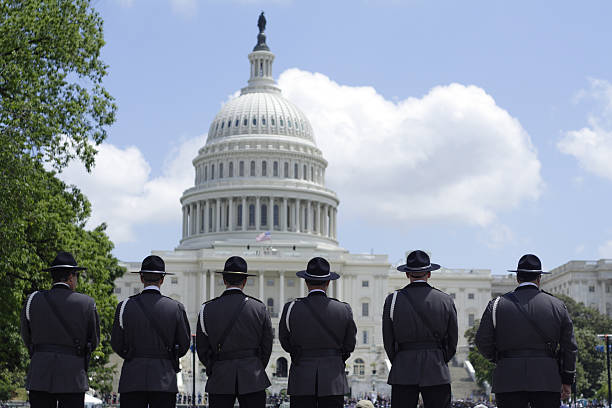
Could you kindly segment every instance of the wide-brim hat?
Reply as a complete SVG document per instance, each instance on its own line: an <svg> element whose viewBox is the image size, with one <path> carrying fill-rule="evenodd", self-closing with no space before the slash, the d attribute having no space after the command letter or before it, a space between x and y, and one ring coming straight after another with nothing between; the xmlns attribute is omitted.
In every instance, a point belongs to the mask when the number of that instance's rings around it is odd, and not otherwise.
<svg viewBox="0 0 612 408"><path fill-rule="evenodd" d="M57 254L50 267L43 269L43 271L65 270L74 271L86 270L86 268L78 266L72 254L68 252L64 252L62 251Z"/></svg>
<svg viewBox="0 0 612 408"><path fill-rule="evenodd" d="M174 273L166 272L165 269L165 264L162 258L158 256L154 255L150 255L145 258L142 262L140 271L132 272L130 273L150 273L164 275L174 275Z"/></svg>
<svg viewBox="0 0 612 408"><path fill-rule="evenodd" d="M431 263L429 255L425 252L421 250L415 250L408 255L406 260L406 264L401 265L396 268L398 271L411 273L418 274L432 271L440 269L441 266L439 264Z"/></svg>
<svg viewBox="0 0 612 408"><path fill-rule="evenodd" d="M545 271L542 270L541 262L539 258L535 255L531 254L527 254L522 256L519 260L518 264L517 269L513 270L508 270L509 272L513 272L517 273L520 272L524 273L545 274L551 274L551 272Z"/></svg>
<svg viewBox="0 0 612 408"><path fill-rule="evenodd" d="M341 277L335 272L330 272L330 266L327 260L321 257L315 257L308 262L306 270L299 271L295 274L299 277L307 280L320 281L324 281L335 280Z"/></svg>
<svg viewBox="0 0 612 408"><path fill-rule="evenodd" d="M248 276L257 276L254 274L249 274L248 272L247 265L246 261L242 258L238 256L232 256L226 260L223 271L216 271L216 273L237 275Z"/></svg>

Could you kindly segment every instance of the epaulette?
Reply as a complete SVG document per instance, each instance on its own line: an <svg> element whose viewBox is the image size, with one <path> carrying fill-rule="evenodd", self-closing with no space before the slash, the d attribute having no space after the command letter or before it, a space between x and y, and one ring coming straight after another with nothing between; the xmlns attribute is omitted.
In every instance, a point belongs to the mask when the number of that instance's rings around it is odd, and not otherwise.
<svg viewBox="0 0 612 408"><path fill-rule="evenodd" d="M204 302L203 304L207 304L216 300L220 298L221 297L216 297L214 298Z"/></svg>
<svg viewBox="0 0 612 408"><path fill-rule="evenodd" d="M249 298L257 301L258 302L263 304L263 302L259 299L254 297L247 294L244 295Z"/></svg>
<svg viewBox="0 0 612 408"><path fill-rule="evenodd" d="M140 296L141 293L139 293L129 296L129 298L133 298L139 296Z"/></svg>
<svg viewBox="0 0 612 408"><path fill-rule="evenodd" d="M553 294L548 292L541 289L540 291L543 293L544 293L555 298L558 298Z"/></svg>

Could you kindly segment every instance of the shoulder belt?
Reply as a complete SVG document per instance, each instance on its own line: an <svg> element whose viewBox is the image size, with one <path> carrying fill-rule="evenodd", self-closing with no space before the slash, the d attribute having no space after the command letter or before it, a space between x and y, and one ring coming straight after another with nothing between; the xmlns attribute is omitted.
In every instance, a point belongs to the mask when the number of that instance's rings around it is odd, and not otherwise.
<svg viewBox="0 0 612 408"><path fill-rule="evenodd" d="M290 328L289 320L291 312L292 309L296 301L297 300L293 300L288 307L286 316L285 323L288 331L289 333L291 329Z"/></svg>
<svg viewBox="0 0 612 408"><path fill-rule="evenodd" d="M249 295L245 294L245 296L251 299L263 304L263 302L259 299Z"/></svg>
<svg viewBox="0 0 612 408"><path fill-rule="evenodd" d="M153 319L149 314L145 308L140 295L134 298L135 303L139 308L145 317L148 321L150 325L154 330L161 341L168 351L172 350L167 340L163 334L163 332L159 326L157 320Z"/></svg>
<svg viewBox="0 0 612 408"><path fill-rule="evenodd" d="M518 310L522 313L526 320L530 323L532 327L545 343L553 343L555 342L546 335L539 326L532 318L525 309L520 303L519 300L513 292L508 293L510 299L515 305Z"/></svg>
<svg viewBox="0 0 612 408"><path fill-rule="evenodd" d="M30 321L30 311L31 303L34 297L38 292L39 291L36 291L29 295L26 305L26 317L27 321Z"/></svg>
<svg viewBox="0 0 612 408"><path fill-rule="evenodd" d="M428 320L423 318L415 307L413 302L412 301L412 300L408 294L405 290L398 290L408 301L410 304L412 308L415 313L413 314L416 316L416 320L420 321L431 333L436 339L440 340L441 336L441 335L436 332L431 324L432 323Z"/></svg>
<svg viewBox="0 0 612 408"><path fill-rule="evenodd" d="M59 322L64 331L73 341L74 345L77 350L77 353L80 355L82 351L79 338L70 330L70 327L66 321L63 315L59 313L55 304L50 298L48 290L43 292L43 297L44 297L52 312L55 316Z"/></svg>
<svg viewBox="0 0 612 408"><path fill-rule="evenodd" d="M215 351L216 353L220 353L224 342L229 333L234 326L241 312L250 298L251 297L245 296L243 301L239 305L236 309L230 321L224 330L219 338L217 343L217 347Z"/></svg>
<svg viewBox="0 0 612 408"><path fill-rule="evenodd" d="M310 304L307 298L306 298L301 301L307 308L315 319L324 330L337 344L339 348L342 348L343 343L329 327L319 314L316 313Z"/></svg>

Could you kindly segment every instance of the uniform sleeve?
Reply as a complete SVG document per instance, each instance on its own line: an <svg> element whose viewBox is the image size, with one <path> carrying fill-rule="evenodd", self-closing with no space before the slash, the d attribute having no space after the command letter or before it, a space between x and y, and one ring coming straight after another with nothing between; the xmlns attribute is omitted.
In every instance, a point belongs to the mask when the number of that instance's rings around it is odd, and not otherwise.
<svg viewBox="0 0 612 408"><path fill-rule="evenodd" d="M475 341L479 352L490 361L495 362L496 358L496 349L495 330L493 326L492 316L493 302L495 301L490 301L487 306L482 316L478 330L476 334Z"/></svg>
<svg viewBox="0 0 612 408"><path fill-rule="evenodd" d="M125 335L124 331L120 326L119 318L120 312L121 307L123 302L121 302L117 305L114 318L113 325L111 333L111 346L114 352L124 359L127 357L125 347L124 348Z"/></svg>
<svg viewBox="0 0 612 408"><path fill-rule="evenodd" d="M450 301L451 306L451 310L446 331L447 335L446 354L446 362L450 361L456 352L458 339L458 332L457 313L456 308L452 299Z"/></svg>
<svg viewBox="0 0 612 408"><path fill-rule="evenodd" d="M292 352L290 340L290 333L287 327L286 322L287 311L290 303L286 303L283 308L279 324L279 339L282 347L286 352L290 353Z"/></svg>
<svg viewBox="0 0 612 408"><path fill-rule="evenodd" d="M349 353L349 354L353 352L355 348L356 342L356 336L357 330L355 322L353 317L352 310L349 304L346 304L346 306L348 317L348 323L345 332L343 342L343 352Z"/></svg>
<svg viewBox="0 0 612 408"><path fill-rule="evenodd" d="M561 373L562 383L570 385L574 383L576 370L576 364L577 344L574 336L573 323L564 304L563 309L560 342L560 352L562 353L561 357L563 365L563 372Z"/></svg>
<svg viewBox="0 0 612 408"><path fill-rule="evenodd" d="M188 321L184 307L181 303L178 303L178 320L175 331L174 338L174 344L179 346L177 352L178 357L182 357L188 352L191 340L191 335L189 321Z"/></svg>
<svg viewBox="0 0 612 408"><path fill-rule="evenodd" d="M26 317L26 310L28 298L27 298L22 309L21 316L21 322L20 331L22 339L26 347L30 350L32 346L31 339L31 334L30 323Z"/></svg>
<svg viewBox="0 0 612 408"><path fill-rule="evenodd" d="M211 346L208 335L204 333L201 323L203 319L203 314L204 312L202 308L199 313L197 318L196 337L196 349L198 356L199 360L207 367L210 362L210 356Z"/></svg>
<svg viewBox="0 0 612 408"><path fill-rule="evenodd" d="M262 337L260 345L260 356L262 364L264 368L267 366L271 355L273 342L273 338L272 325L270 315L266 307L262 307L264 316L263 328Z"/></svg>
<svg viewBox="0 0 612 408"><path fill-rule="evenodd" d="M92 302L90 306L89 313L89 322L88 337L87 341L91 346L92 351L96 349L100 343L100 321L99 316L95 302Z"/></svg>
<svg viewBox="0 0 612 408"><path fill-rule="evenodd" d="M383 309L382 323L383 341L386 353L390 361L393 362L394 357L396 353L395 348L395 338L393 328L393 323L390 317L391 301L392 295L390 295L386 298Z"/></svg>

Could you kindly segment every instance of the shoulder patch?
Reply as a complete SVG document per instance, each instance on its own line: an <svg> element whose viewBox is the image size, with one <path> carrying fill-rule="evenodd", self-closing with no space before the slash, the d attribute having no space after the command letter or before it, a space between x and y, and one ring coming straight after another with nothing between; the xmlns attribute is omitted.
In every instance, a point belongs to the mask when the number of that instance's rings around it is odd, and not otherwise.
<svg viewBox="0 0 612 408"><path fill-rule="evenodd" d="M263 302L259 299L252 296L248 295L245 294L246 297L254 300L258 302L263 304Z"/></svg>

